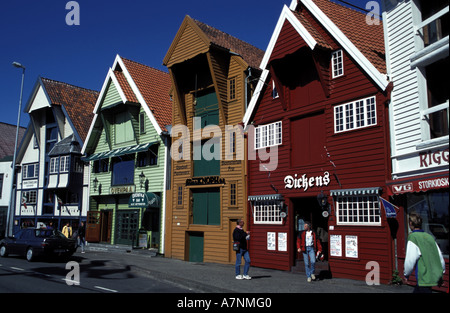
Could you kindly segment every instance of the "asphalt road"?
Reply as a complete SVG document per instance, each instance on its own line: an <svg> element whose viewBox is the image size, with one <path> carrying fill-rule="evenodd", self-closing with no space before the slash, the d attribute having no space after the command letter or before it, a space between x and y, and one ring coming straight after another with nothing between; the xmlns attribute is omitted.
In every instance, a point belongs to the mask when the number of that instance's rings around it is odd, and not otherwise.
<svg viewBox="0 0 450 313"><path fill-rule="evenodd" d="M69 261L49 260L39 260L35 262L27 262L23 257L11 256L0 259L0 293L189 293L193 291L170 282L153 279L132 271L129 266L112 262L104 256L93 258L84 257L84 254L75 254Z"/></svg>

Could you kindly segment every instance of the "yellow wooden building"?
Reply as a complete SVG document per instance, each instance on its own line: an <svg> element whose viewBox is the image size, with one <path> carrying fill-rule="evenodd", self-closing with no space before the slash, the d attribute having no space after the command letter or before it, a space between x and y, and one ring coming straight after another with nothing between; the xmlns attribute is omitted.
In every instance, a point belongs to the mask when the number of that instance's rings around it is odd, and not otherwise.
<svg viewBox="0 0 450 313"><path fill-rule="evenodd" d="M263 56L263 51L245 42L190 17L186 15L163 61L168 68L172 84L173 107L171 160L172 166L170 191L166 195L167 199L165 256L195 262L231 263L236 259L232 250L231 237L238 218L247 219L246 190L246 141L240 124L260 74L259 65Z"/></svg>

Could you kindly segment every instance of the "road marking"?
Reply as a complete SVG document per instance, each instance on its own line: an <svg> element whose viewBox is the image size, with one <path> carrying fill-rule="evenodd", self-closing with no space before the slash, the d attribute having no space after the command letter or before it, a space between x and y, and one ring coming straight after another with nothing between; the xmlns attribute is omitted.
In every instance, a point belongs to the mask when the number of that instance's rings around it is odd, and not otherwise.
<svg viewBox="0 0 450 313"><path fill-rule="evenodd" d="M11 269L19 271L25 271L25 269L14 267L10 267Z"/></svg>
<svg viewBox="0 0 450 313"><path fill-rule="evenodd" d="M116 290L114 290L106 288L99 286L94 286L94 288L100 289L105 291L114 292L119 292Z"/></svg>

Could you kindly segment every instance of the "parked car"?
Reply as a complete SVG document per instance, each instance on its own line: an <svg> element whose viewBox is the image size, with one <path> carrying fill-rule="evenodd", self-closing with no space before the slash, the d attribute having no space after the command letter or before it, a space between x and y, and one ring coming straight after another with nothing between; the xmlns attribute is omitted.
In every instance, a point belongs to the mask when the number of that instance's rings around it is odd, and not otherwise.
<svg viewBox="0 0 450 313"><path fill-rule="evenodd" d="M5 257L11 254L15 254L25 256L28 261L32 261L39 256L56 256L68 258L75 252L77 247L75 239L68 239L58 230L31 228L26 228L18 231L14 236L5 238L0 241L0 256Z"/></svg>

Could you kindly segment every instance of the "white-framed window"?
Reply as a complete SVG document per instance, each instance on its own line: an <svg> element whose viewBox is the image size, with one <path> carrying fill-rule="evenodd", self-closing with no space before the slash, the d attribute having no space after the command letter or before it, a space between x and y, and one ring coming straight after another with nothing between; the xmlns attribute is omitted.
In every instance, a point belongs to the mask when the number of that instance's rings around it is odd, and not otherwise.
<svg viewBox="0 0 450 313"><path fill-rule="evenodd" d="M70 167L70 156L61 156L60 161L60 172L68 172Z"/></svg>
<svg viewBox="0 0 450 313"><path fill-rule="evenodd" d="M340 196L336 197L337 225L360 225L377 226L381 225L381 221L380 202L378 196L374 195L364 196L357 195L353 196Z"/></svg>
<svg viewBox="0 0 450 313"><path fill-rule="evenodd" d="M282 121L277 122L273 123L256 127L255 132L255 149L265 148L271 146L282 145Z"/></svg>
<svg viewBox="0 0 450 313"><path fill-rule="evenodd" d="M253 213L254 219L254 224L282 224L283 220L280 216L280 201L256 201L253 206L254 214Z"/></svg>
<svg viewBox="0 0 450 313"><path fill-rule="evenodd" d="M377 124L376 113L376 99L374 96L368 98L357 100L353 102L338 105L334 107L334 111L335 133L372 126Z"/></svg>
<svg viewBox="0 0 450 313"><path fill-rule="evenodd" d="M37 163L33 164L29 164L23 165L22 174L23 179L30 179L37 178L39 173L39 164Z"/></svg>
<svg viewBox="0 0 450 313"><path fill-rule="evenodd" d="M54 157L50 159L50 165L49 172L50 174L54 174L58 173L59 165L59 157Z"/></svg>
<svg viewBox="0 0 450 313"><path fill-rule="evenodd" d="M332 78L336 78L341 76L344 74L343 57L343 53L341 49L340 50L334 51L332 54Z"/></svg>
<svg viewBox="0 0 450 313"><path fill-rule="evenodd" d="M28 191L23 191L22 194L22 201L26 203L27 205L30 204L36 204L37 200L37 191L35 190L30 190Z"/></svg>

